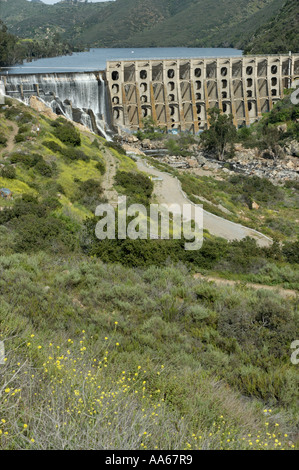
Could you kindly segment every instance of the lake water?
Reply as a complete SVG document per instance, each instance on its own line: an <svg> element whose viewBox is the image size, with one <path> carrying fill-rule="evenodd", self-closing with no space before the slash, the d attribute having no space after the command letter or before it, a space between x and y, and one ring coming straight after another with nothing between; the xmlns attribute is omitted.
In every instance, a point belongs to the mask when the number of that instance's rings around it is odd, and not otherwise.
<svg viewBox="0 0 299 470"><path fill-rule="evenodd" d="M41 59L18 66L5 69L6 73L13 74L67 72L71 72L98 71L106 69L106 62L110 60L157 59L199 58L214 57L231 57L242 56L242 51L231 48L138 48L134 49L130 48L94 48L87 52L75 53L71 55L51 58Z"/></svg>

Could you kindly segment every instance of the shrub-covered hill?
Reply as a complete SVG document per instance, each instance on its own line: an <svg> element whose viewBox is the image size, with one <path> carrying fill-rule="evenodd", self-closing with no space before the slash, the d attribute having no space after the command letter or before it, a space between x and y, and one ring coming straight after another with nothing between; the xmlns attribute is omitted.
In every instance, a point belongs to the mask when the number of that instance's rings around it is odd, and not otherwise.
<svg viewBox="0 0 299 470"><path fill-rule="evenodd" d="M1 16L8 26L10 31L22 37L28 37L37 39L46 36L50 39L55 34L59 34L65 41L69 41L73 44L100 47L163 47L167 46L178 47L215 47L219 46L230 47L238 47L246 45L247 38L252 36L258 27L263 26L284 5L284 0L211 0L117 0L113 2L81 3L60 2L54 5L34 4L25 0L0 0Z"/></svg>
<svg viewBox="0 0 299 470"><path fill-rule="evenodd" d="M245 49L245 53L258 54L288 53L289 51L298 52L299 42L298 21L299 23L299 5L297 1L291 0L287 0L282 9L277 12L266 24L263 24L248 40L246 45L244 42Z"/></svg>
<svg viewBox="0 0 299 470"><path fill-rule="evenodd" d="M81 50L80 48L71 46L70 44L61 40L58 34L53 34L53 36L46 39L26 38L20 38L9 32L5 24L4 24L0 18L0 67L5 67L15 65L13 64L21 63L25 60L32 60L40 58L57 56L58 55L66 55L76 51Z"/></svg>
<svg viewBox="0 0 299 470"><path fill-rule="evenodd" d="M53 120L15 101L9 100L1 108L0 186L12 190L13 199L1 199L0 224L0 341L4 341L5 359L0 366L0 449L292 449L297 447L297 366L291 362L291 343L298 338L298 302L296 297L284 298L274 291L252 290L242 283L234 287L218 286L193 277L194 270L217 270L221 263L236 274L243 272L255 276L264 269L259 281L298 287L298 252L295 243L259 250L251 239L231 244L207 235L202 250L189 260L180 244L125 240L106 243L94 240L94 207L106 197L108 166L114 157L117 165L114 190L127 195L129 200L149 204L153 189L148 179L136 171L135 163L123 153L118 144L109 143L61 118Z"/></svg>
<svg viewBox="0 0 299 470"><path fill-rule="evenodd" d="M7 449L225 449L293 449L296 445L297 385L297 366L290 362L290 344L298 335L298 320L295 300L287 301L272 293L251 291L242 286L236 288L216 287L206 282L195 281L183 266L139 269L104 264L98 260L78 256L66 257L41 252L33 255L15 254L0 257L0 340L4 340L7 361L1 366L0 425L0 449Z"/></svg>

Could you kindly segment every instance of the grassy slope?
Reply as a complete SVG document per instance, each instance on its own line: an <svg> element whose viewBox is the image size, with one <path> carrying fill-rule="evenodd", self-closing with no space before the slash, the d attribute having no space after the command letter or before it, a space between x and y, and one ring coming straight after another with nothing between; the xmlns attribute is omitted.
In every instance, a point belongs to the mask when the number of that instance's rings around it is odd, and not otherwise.
<svg viewBox="0 0 299 470"><path fill-rule="evenodd" d="M83 181L90 178L101 179L101 174L95 167L96 163L103 159L101 153L90 147L90 139L82 134L82 150L91 158L90 162L86 162L78 161L67 164L61 155L55 154L41 144L44 140L50 140L59 143L53 134L53 129L50 125L50 121L46 118L39 115L36 111L30 110L31 120L29 132L25 133L25 137L32 139L15 145L12 153L22 153L27 154L33 152L43 155L46 162L54 162L57 166L57 173L55 178L46 178L34 171L26 169L19 164L16 170L17 174L15 179L10 180L6 178L0 177L0 186L10 188L16 196L24 193L24 187L26 191L36 194L41 194L44 184L57 182L62 186L65 196L62 200L63 204L62 213L66 207L72 212L74 210L77 215L81 214L80 220L86 216L86 209L79 205L75 210L69 198L73 196L78 186L73 179L77 179ZM8 136L10 129L5 116L0 114L1 132L6 136ZM38 123L41 127L41 131L38 137L31 128ZM27 112L28 108L18 103L17 108L22 112ZM4 147L2 156L0 160L5 163L5 157L6 153ZM3 199L0 203L4 204Z"/></svg>
<svg viewBox="0 0 299 470"><path fill-rule="evenodd" d="M11 224L0 226L0 340L5 340L7 363L2 368L0 407L0 448L72 448L139 449L146 448L173 449L222 448L232 449L253 448L291 448L295 444L296 402L296 372L290 362L290 342L297 337L296 300L285 300L272 293L251 291L242 286L234 288L216 287L204 282L195 281L183 265L136 269L104 264L77 251L70 252L54 249L27 254L14 253L14 233ZM42 200L53 183L60 183L64 191L59 211L77 225L91 212L73 199L80 181L89 178L103 179L94 163L104 160L103 140L99 139L100 149L90 145L95 137L81 132L81 148L92 160L70 162L55 153L56 172L52 178L43 177L34 169L27 170L20 164L16 165L17 178L0 180L0 186L11 187L15 194L32 192ZM41 153L47 162L53 161L53 153L41 145L44 140L56 141L50 121L15 101L18 111L11 119L26 114L32 126L38 122L41 129L39 137L30 129L26 135L32 139L15 145L14 153ZM122 170L134 170L134 163L114 152ZM11 131L8 121L1 112L1 130L7 137Z"/></svg>
<svg viewBox="0 0 299 470"><path fill-rule="evenodd" d="M221 288L195 282L182 267L154 268L136 270L102 264L97 260L75 257L65 259L40 253L36 255L0 256L0 269L4 276L0 281L1 292L0 311L0 338L5 340L8 361L4 369L4 387L7 391L0 398L1 430L9 434L0 438L0 448L111 449L244 449L291 448L294 441L294 408L291 404L295 394L295 371L290 368L287 345L285 358L280 357L281 345L275 352L266 348L268 333L278 341L285 341L284 335L293 336L281 323L271 332L256 319L248 331L253 316L266 304L288 316L291 328L294 305L270 294L250 293L243 289ZM244 334L238 326L238 309L242 311ZM262 394L263 398L244 399L238 390L249 396ZM260 345L250 346L251 341L258 341ZM12 371L19 371L11 382ZM274 392L280 401L272 398Z"/></svg>

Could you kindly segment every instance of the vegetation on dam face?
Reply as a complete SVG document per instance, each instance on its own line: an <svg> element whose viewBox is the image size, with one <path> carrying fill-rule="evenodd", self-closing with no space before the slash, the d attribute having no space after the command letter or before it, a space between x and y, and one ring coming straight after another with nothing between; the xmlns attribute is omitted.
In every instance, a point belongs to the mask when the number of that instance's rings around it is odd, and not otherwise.
<svg viewBox="0 0 299 470"><path fill-rule="evenodd" d="M0 449L296 449L297 403L297 366L291 363L291 344L298 336L298 299L293 296L286 298L274 291L254 290L246 286L246 280L298 289L298 249L292 233L283 242L266 249L258 248L253 240L230 243L206 233L202 250L188 258L179 241L109 240L101 242L94 237L94 208L101 201L106 201L107 162L115 162L116 170L114 191L127 195L129 202L141 202L146 205L151 201L154 187L116 143L109 143L60 117L55 120L12 99L0 107L1 142L0 157L0 187L9 188L14 199L0 198L0 340L5 343L6 359L1 366L0 423ZM208 177L204 180L186 176L186 185L195 195L204 188L215 198L221 191L230 197L246 195L248 190L264 201L265 209L281 218L296 212L295 187L273 187L248 178L216 180ZM215 285L193 275L199 271L204 274L214 273L241 280L234 286ZM236 215L246 208L246 198L239 197Z"/></svg>
<svg viewBox="0 0 299 470"><path fill-rule="evenodd" d="M299 10L298 2L281 0L231 0L224 2L220 0L177 0L170 2L166 0L118 0L114 2L86 3L77 3L61 2L52 6L39 3L32 3L25 0L0 0L1 19L8 27L9 32L22 39L32 39L34 43L27 44L23 41L16 46L10 43L10 65L23 58L35 58L55 55L54 43L57 47L55 52L60 55L75 50L81 50L86 47L229 47L244 49L246 53L287 53L290 49L295 53L298 46L298 30L297 26Z"/></svg>

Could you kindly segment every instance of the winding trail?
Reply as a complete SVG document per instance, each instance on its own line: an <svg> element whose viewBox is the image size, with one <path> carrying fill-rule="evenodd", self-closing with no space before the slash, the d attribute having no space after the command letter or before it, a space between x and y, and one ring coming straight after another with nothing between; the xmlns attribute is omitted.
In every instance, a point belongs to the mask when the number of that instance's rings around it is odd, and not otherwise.
<svg viewBox="0 0 299 470"><path fill-rule="evenodd" d="M1 148L0 153L1 157L4 153L11 153L15 145L15 140L14 142L15 137L18 133L18 126L12 121L8 121L7 119L7 124L13 128L12 132L10 132L6 146L2 149Z"/></svg>
<svg viewBox="0 0 299 470"><path fill-rule="evenodd" d="M255 230L239 224L230 221L203 210L203 228L209 231L210 234L224 238L229 241L240 240L248 236L257 240L257 244L260 246L270 246L272 241L269 237ZM159 203L174 204L179 204L182 210L184 204L190 204L195 207L195 204L190 201L187 196L182 190L179 180L166 172L162 172L153 167L148 165L142 158L137 158L137 166L139 170L162 180L160 181L155 181L155 194L159 202Z"/></svg>
<svg viewBox="0 0 299 470"><path fill-rule="evenodd" d="M111 205L117 205L118 201L118 195L114 188L113 189L114 180L116 173L117 169L117 165L114 156L110 153L108 149L103 149L103 155L106 165L106 171L103 177L102 186L104 195L108 200Z"/></svg>

